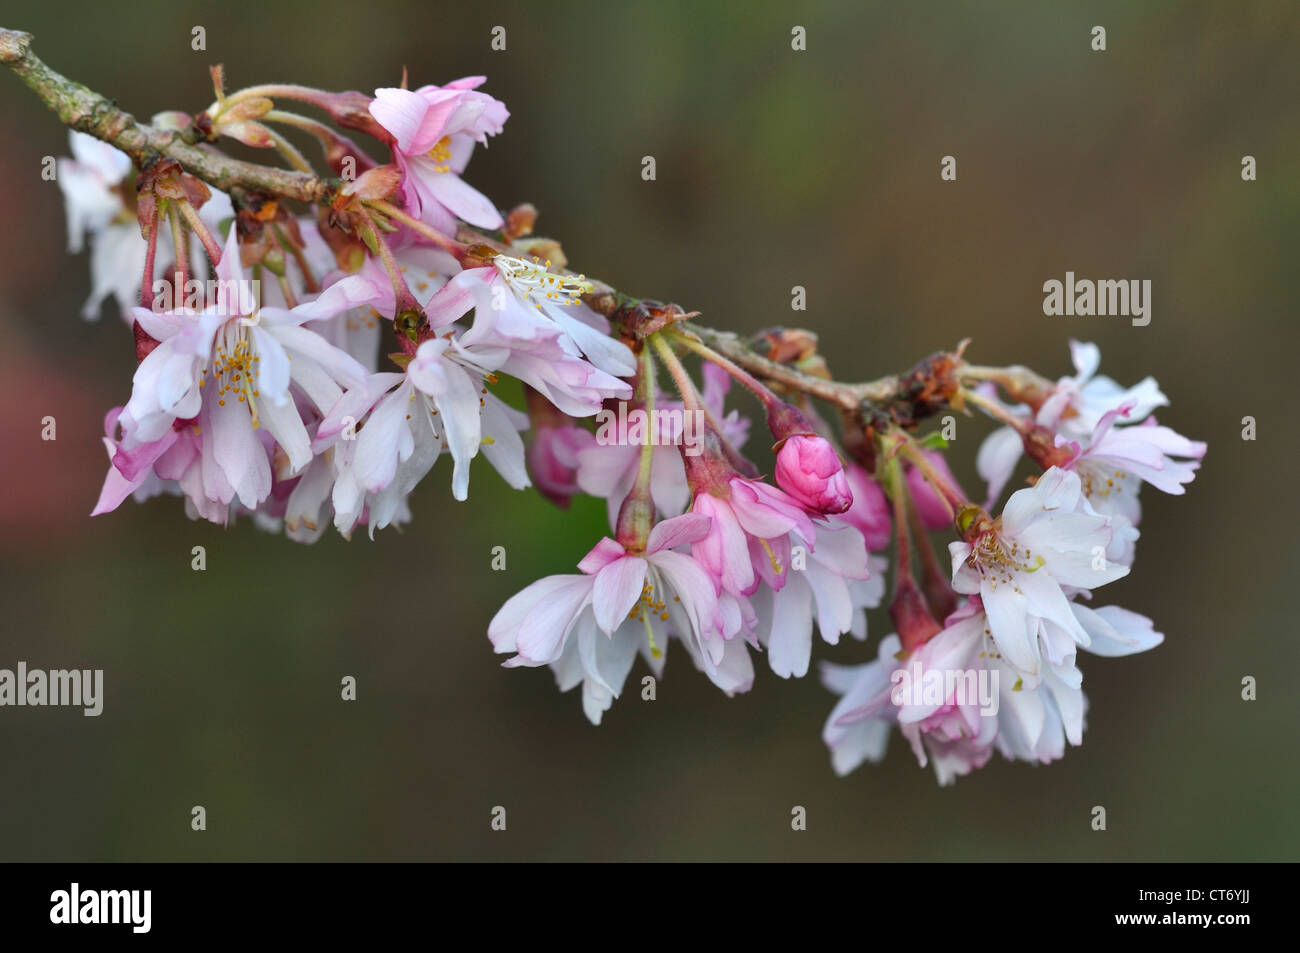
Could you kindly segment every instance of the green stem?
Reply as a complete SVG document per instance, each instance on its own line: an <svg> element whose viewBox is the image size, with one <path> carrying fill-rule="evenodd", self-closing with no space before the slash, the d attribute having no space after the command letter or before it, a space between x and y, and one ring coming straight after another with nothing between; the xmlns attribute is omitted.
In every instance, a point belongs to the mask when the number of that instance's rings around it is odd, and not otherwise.
<svg viewBox="0 0 1300 953"><path fill-rule="evenodd" d="M641 366L642 402L647 418L647 427L651 426L655 418L656 397L656 367L651 350L643 348L641 354L642 368ZM649 488L654 448L653 442L647 438L641 449L638 467L637 485Z"/></svg>
<svg viewBox="0 0 1300 953"><path fill-rule="evenodd" d="M313 167L293 144L280 133L269 127L263 127L277 149L290 165L301 172L314 174Z"/></svg>
<svg viewBox="0 0 1300 953"><path fill-rule="evenodd" d="M469 247L444 235L385 200L372 200L365 203L370 207L407 226L455 256L461 262Z"/></svg>
<svg viewBox="0 0 1300 953"><path fill-rule="evenodd" d="M1026 420L1010 412L996 401L985 397L977 392L963 388L961 392L961 399L968 403L975 405L989 416L1009 426L1023 434L1026 428Z"/></svg>
<svg viewBox="0 0 1300 953"><path fill-rule="evenodd" d="M702 404L695 386L681 361L660 333L655 333L646 339L655 349L667 367L682 398L684 408L689 411L700 410Z"/></svg>
<svg viewBox="0 0 1300 953"><path fill-rule="evenodd" d="M188 247L182 222L182 216L178 214L174 203L169 203L173 206L169 208L167 214L173 245L175 274L174 272L173 307L179 309L185 297L185 286L187 282L188 262Z"/></svg>
<svg viewBox="0 0 1300 953"><path fill-rule="evenodd" d="M920 472L936 491L938 496L948 509L950 514L955 519L956 512L968 503L956 489L930 462L909 434L899 431L900 442L900 452L907 457L908 462Z"/></svg>
<svg viewBox="0 0 1300 953"><path fill-rule="evenodd" d="M176 203L190 228L199 239L214 266L218 265L222 257L222 250L219 244L199 215L196 209L186 200L181 200Z"/></svg>
<svg viewBox="0 0 1300 953"><path fill-rule="evenodd" d="M779 400L769 389L733 361L704 344L696 337L678 332L670 331L675 341L709 361L716 364L749 390L766 407Z"/></svg>

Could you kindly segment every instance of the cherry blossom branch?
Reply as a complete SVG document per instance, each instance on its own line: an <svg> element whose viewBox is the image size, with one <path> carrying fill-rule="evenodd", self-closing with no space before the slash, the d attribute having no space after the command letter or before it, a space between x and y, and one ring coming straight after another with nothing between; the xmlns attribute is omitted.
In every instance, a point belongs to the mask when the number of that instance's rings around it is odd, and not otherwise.
<svg viewBox="0 0 1300 953"><path fill-rule="evenodd" d="M859 410L863 404L884 403L898 395L897 378L892 376L874 381L854 384L837 382L813 376L759 354L752 346L746 343L735 333L711 329L694 322L685 322L679 327L693 335L714 351L745 369L761 377L821 399L850 411Z"/></svg>
<svg viewBox="0 0 1300 953"><path fill-rule="evenodd" d="M49 68L31 49L32 35L0 28L0 60L37 94L64 124L115 146L144 168L163 157L175 160L187 172L217 189L253 191L312 204L328 205L338 194L339 182L304 171L290 171L230 158L205 143L195 142L195 130L166 129L142 123L103 96ZM820 399L837 407L858 422L868 422L883 409L895 424L909 426L943 406L956 391L923 363L908 374L886 376L873 381L848 383L815 376L767 355L761 342L750 342L735 333L706 327L680 308L629 296L598 280L587 279L592 288L585 301L621 327L631 317L652 322L647 333L672 325L681 336L693 340L760 381ZM297 85L269 84L245 88L220 99L204 114L210 117L250 99L280 97L315 105L344 126L383 136L365 112L365 97L358 93L331 93ZM511 235L493 236L462 227L456 241L433 231L388 201L367 201L375 211L420 233L463 261L500 254L530 254L538 241L516 248ZM1052 383L1020 365L1006 368L968 366L959 360L960 349L943 373L962 382L994 381L1012 397L1034 405L1048 392ZM298 126L318 136L330 156L351 141L309 118L275 109L262 117ZM301 169L311 168L290 145L290 160ZM289 144L276 135L272 142Z"/></svg>
<svg viewBox="0 0 1300 953"><path fill-rule="evenodd" d="M0 63L8 67L35 92L65 125L103 140L130 156L141 168L162 156L176 160L186 171L225 192L238 187L266 192L309 203L321 202L331 190L328 182L318 176L272 168L231 158L207 147L188 143L178 131L143 124L103 96L47 67L31 50L32 35L0 28Z"/></svg>

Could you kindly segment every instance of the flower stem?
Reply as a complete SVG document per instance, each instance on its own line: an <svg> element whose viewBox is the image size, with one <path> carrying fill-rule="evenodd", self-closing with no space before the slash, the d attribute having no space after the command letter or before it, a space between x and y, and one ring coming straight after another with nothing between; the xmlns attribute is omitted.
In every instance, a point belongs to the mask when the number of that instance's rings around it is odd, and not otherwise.
<svg viewBox="0 0 1300 953"><path fill-rule="evenodd" d="M913 500L909 510L910 523L921 565L921 587L931 610L938 620L943 620L955 610L958 600L947 576L938 560L933 544L921 521L920 515Z"/></svg>
<svg viewBox="0 0 1300 953"><path fill-rule="evenodd" d="M964 388L961 392L961 399L977 407L989 416L1011 427L1023 435L1027 424L1026 420L1012 413L996 401L986 397L974 390Z"/></svg>
<svg viewBox="0 0 1300 953"><path fill-rule="evenodd" d="M647 340L655 349L667 367L682 398L684 408L689 411L697 411L701 409L702 404L695 386L681 361L660 333L654 333Z"/></svg>
<svg viewBox="0 0 1300 953"><path fill-rule="evenodd" d="M195 208L186 200L183 199L176 203L190 228L203 244L205 251L214 267L219 264L222 257L222 249L218 242L201 218Z"/></svg>
<svg viewBox="0 0 1300 953"><path fill-rule="evenodd" d="M320 290L319 282L306 258L302 248L287 238L280 226L276 223L273 227L274 234L279 242L293 257L302 275L307 293L314 294Z"/></svg>
<svg viewBox="0 0 1300 953"><path fill-rule="evenodd" d="M896 547L895 553L897 568L895 580L896 591L904 580L912 580L911 541L910 523L908 516L910 498L903 474L901 461L894 454L886 465L886 484L892 505Z"/></svg>
<svg viewBox="0 0 1300 953"><path fill-rule="evenodd" d="M152 309L154 297L153 283L159 222L159 213L156 206L148 230L145 264L142 277L140 298L142 307Z"/></svg>
<svg viewBox="0 0 1300 953"><path fill-rule="evenodd" d="M175 208L169 208L167 214L173 243L175 271L172 304L174 308L179 308L184 299L187 281L188 259L188 247L182 222L182 216L178 214Z"/></svg>
<svg viewBox="0 0 1300 953"><path fill-rule="evenodd" d="M411 291L400 269L386 240L375 225L373 217L368 214L362 227L364 236L383 264L394 290L395 298L395 317L400 314L413 311L419 314L420 325L426 324L423 309Z"/></svg>
<svg viewBox="0 0 1300 953"><path fill-rule="evenodd" d="M670 331L674 340L703 358L717 365L749 390L766 407L779 400L772 391L733 361L714 350L696 338L686 334Z"/></svg>
<svg viewBox="0 0 1300 953"><path fill-rule="evenodd" d="M458 261L463 261L469 247L442 234L435 229L414 218L399 208L384 200L372 200L365 203L372 208L405 225L456 257Z"/></svg>
<svg viewBox="0 0 1300 953"><path fill-rule="evenodd" d="M271 139L275 147L291 166L298 171L309 174L315 174L312 166L295 146L279 132L269 127L264 127L267 134Z"/></svg>
<svg viewBox="0 0 1300 953"><path fill-rule="evenodd" d="M900 452L907 457L909 463L922 473L925 479L929 482L954 518L957 512L968 503L952 484L935 468L924 454L917 446L910 435L900 431L901 440Z"/></svg>
<svg viewBox="0 0 1300 953"><path fill-rule="evenodd" d="M643 348L640 356L641 362L641 391L642 403L647 419L647 430L655 418L656 398L656 367L653 355L649 349ZM642 484L648 489L650 482L654 448L653 441L647 439L641 449L638 470L637 483Z"/></svg>

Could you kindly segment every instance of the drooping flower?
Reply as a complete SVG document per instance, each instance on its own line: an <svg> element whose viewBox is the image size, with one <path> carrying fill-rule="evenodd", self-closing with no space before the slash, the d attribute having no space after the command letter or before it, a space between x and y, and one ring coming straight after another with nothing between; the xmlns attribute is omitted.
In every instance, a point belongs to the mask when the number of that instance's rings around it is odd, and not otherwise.
<svg viewBox="0 0 1300 953"><path fill-rule="evenodd" d="M497 255L488 266L467 269L454 276L431 300L427 310L430 323L437 327L459 319L472 308L476 309L475 326L498 337L523 354L529 350L528 341L558 336L565 351L573 356L584 355L600 372L615 378L633 376L637 363L629 347L609 336L609 321L580 301L588 286L581 280L549 272L546 263L531 263L505 255Z"/></svg>
<svg viewBox="0 0 1300 953"><path fill-rule="evenodd" d="M130 481L171 447L176 432L190 426L198 439L204 490L211 502L224 506L237 498L242 505L253 510L270 494L272 456L277 447L286 457L288 472L299 472L313 458L302 408L322 416L348 388L361 385L366 371L353 359L302 325L332 317L354 305L367 288L358 280L345 278L312 300L291 309L260 307L246 294L236 234L233 228L216 275L227 292L202 311L133 309L132 316L158 344L143 359L135 372L132 395L118 421L125 434L113 462Z"/></svg>
<svg viewBox="0 0 1300 953"><path fill-rule="evenodd" d="M960 593L980 596L989 618L992 636L1004 658L1029 682L1040 675L1040 650L1036 636L1041 621L1054 623L1080 643L1087 643L1087 636L1073 614L1063 587L1087 591L1126 575L1130 568L1105 558L1113 533L1112 521L1087 507L1077 474L1052 467L1033 486L1013 493L997 521L969 509L958 517L965 522L963 539L949 544L953 570L953 588Z"/></svg>
<svg viewBox="0 0 1300 953"><path fill-rule="evenodd" d="M333 492L336 525L346 533L365 512L372 533L400 511L408 494L433 465L444 448L453 455L453 495L460 500L468 498L469 465L480 449L513 488L530 486L520 431L527 428L527 416L503 403L486 387L503 373L517 377L566 415L578 417L595 414L607 398L631 396L631 385L600 371L566 346L561 331L553 327L532 328L527 336L511 336L490 309L478 308L473 326L464 330L454 321L468 310L447 306L452 299L445 294L455 279L440 286L433 261L427 274L432 289L423 302L431 336L420 342L402 374L384 373L371 375L334 406L318 432L314 445L317 452L334 445L337 476ZM373 268L356 277L370 286L363 304L390 313L397 305L387 276ZM347 427L362 421L353 447L338 447L338 440L348 440Z"/></svg>
<svg viewBox="0 0 1300 953"><path fill-rule="evenodd" d="M1144 482L1172 495L1185 494L1184 485L1191 482L1207 449L1205 443L1192 441L1168 428L1158 425L1154 416L1135 426L1116 426L1137 411L1137 403L1130 401L1102 415L1084 447L1071 443L1077 455L1063 467L1079 474L1084 495L1098 513L1124 518L1136 527L1141 519L1138 491ZM1065 445L1065 439L1058 436L1058 444Z"/></svg>
<svg viewBox="0 0 1300 953"><path fill-rule="evenodd" d="M973 596L946 620L943 630L908 655L894 634L882 641L876 661L859 666L822 665L823 683L840 697L825 725L823 738L830 749L835 770L844 775L866 760L879 761L885 753L890 728L897 725L922 767L932 764L942 785L985 765L995 749L1008 759L1047 762L1062 758L1066 745L1081 745L1086 705L1072 637L1049 621L1041 624L1046 662L1041 678L1031 685L1006 660L992 636L990 621L978 596ZM1104 636L1103 630L1115 631L1105 622L1091 617L1088 626L1098 633L1099 654L1140 651L1159 642L1158 634L1151 634L1149 620L1121 609L1110 617L1120 620L1128 635Z"/></svg>
<svg viewBox="0 0 1300 953"><path fill-rule="evenodd" d="M1096 374L1100 361L1100 351L1097 345L1070 340L1070 349L1076 375L1062 377L1035 411L1023 405L1004 408L1006 412L1042 427L1068 441L1087 442L1105 415L1127 404L1131 411L1120 423L1135 424L1144 420L1156 409L1169 403L1153 377L1147 377L1134 387L1124 388L1108 377ZM1006 426L993 431L980 446L976 462L977 471L988 484L987 506L991 506L1001 494L1023 453L1023 439L1014 427ZM985 396L997 399L991 392Z"/></svg>
<svg viewBox="0 0 1300 953"><path fill-rule="evenodd" d="M133 167L129 156L112 146L84 133L69 130L69 143L73 158L60 158L57 162L57 181L64 198L68 235L68 251L75 254L82 250L85 235L95 235L113 223L123 224L136 222L125 205L120 188Z"/></svg>
<svg viewBox="0 0 1300 953"><path fill-rule="evenodd" d="M370 375L335 404L319 428L315 443L316 452L335 446L337 477L332 499L340 530L358 519L363 505L369 506L371 532L388 524L400 503L432 467L444 448L453 457L452 492L457 500L467 499L470 461L481 451L514 489L530 486L525 465L523 443L517 432L527 427L527 417L504 403L486 387L501 356L499 350L476 348L451 332L422 342L403 373L382 373ZM338 444L354 444L340 452Z"/></svg>
<svg viewBox="0 0 1300 953"><path fill-rule="evenodd" d="M722 484L696 490L691 512L710 519L708 533L692 544L692 554L719 584L722 590L734 596L748 596L755 592L763 578L762 573L770 569L774 586L783 584L790 554L790 533L795 533L810 549L816 545L816 531L804 508L785 492L762 481L735 475Z"/></svg>
<svg viewBox="0 0 1300 953"><path fill-rule="evenodd" d="M766 647L769 663L774 673L781 677L802 677L807 673L812 651L812 633L814 621L825 643L836 645L843 634L850 633L857 639L867 638L866 610L879 605L884 593L885 559L869 555L863 535L853 527L837 520L818 530L816 550L811 550L795 535L787 543L791 558L778 574L766 560L755 560L769 586L759 588L754 597L760 642Z"/></svg>
<svg viewBox="0 0 1300 953"><path fill-rule="evenodd" d="M413 91L399 88L378 88L368 111L395 140L394 155L402 176L402 188L409 212L447 236L455 236L457 218L480 228L498 229L504 222L492 202L461 179L476 143L485 144L488 136L500 133L509 114L504 104L477 89L486 79L480 76L460 79L441 87L429 85Z"/></svg>
<svg viewBox="0 0 1300 953"><path fill-rule="evenodd" d="M707 520L692 513L656 524L650 532L644 553L631 552L611 538L602 539L579 564L580 574L549 576L532 584L506 601L491 622L488 634L497 653L515 653L506 666L560 665L561 684L576 684L574 661L566 655L576 638L588 717L597 723L609 697L616 696L639 644L660 666L671 635L682 641L714 682L728 692L747 690L753 678L746 651L729 637L713 580L693 559L676 549L700 538L708 529Z"/></svg>

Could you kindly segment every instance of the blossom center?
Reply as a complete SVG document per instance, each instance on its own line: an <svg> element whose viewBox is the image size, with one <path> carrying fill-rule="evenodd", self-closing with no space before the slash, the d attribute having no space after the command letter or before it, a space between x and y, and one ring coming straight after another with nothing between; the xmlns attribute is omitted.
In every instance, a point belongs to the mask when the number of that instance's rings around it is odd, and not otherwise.
<svg viewBox="0 0 1300 953"><path fill-rule="evenodd" d="M450 171L448 163L451 159L450 142L450 136L443 136L425 155L434 162L434 171L440 173L446 173Z"/></svg>
<svg viewBox="0 0 1300 953"><path fill-rule="evenodd" d="M995 587L1000 583L1012 583L1014 574L1021 572L1034 572L1046 562L1041 555L1035 556L1028 547L1021 549L1019 542L1003 539L997 531L993 530L979 534L971 543L971 551L966 561Z"/></svg>
<svg viewBox="0 0 1300 953"><path fill-rule="evenodd" d="M534 303L540 311L544 302L564 307L579 304L582 296L592 291L593 287L582 274L574 278L549 272L550 261L542 262L534 257L532 263L506 255L497 255L492 261L510 288L521 299Z"/></svg>
<svg viewBox="0 0 1300 953"><path fill-rule="evenodd" d="M1128 473L1119 470L1107 471L1104 467L1094 466L1084 465L1078 466L1077 471L1080 478L1083 493L1087 499L1108 498L1112 492L1121 493L1128 478Z"/></svg>
<svg viewBox="0 0 1300 953"><path fill-rule="evenodd" d="M231 321L226 323L218 333L214 342L214 354L211 364L204 369L200 378L200 386L206 386L207 375L211 375L217 389L218 406L225 406L227 396L233 396L238 402L248 404L254 429L260 426L260 421L255 399L260 396L257 383L260 359L253 351L252 342L245 326L238 321Z"/></svg>
<svg viewBox="0 0 1300 953"><path fill-rule="evenodd" d="M668 604L663 598L659 598L656 593L665 589L652 566L647 574L640 597L629 612L627 618L631 620L641 619L646 632L650 652L653 658L662 658L663 652L655 637L653 622L656 618L661 622L669 621L670 615ZM673 595L673 602L680 602L680 596Z"/></svg>

